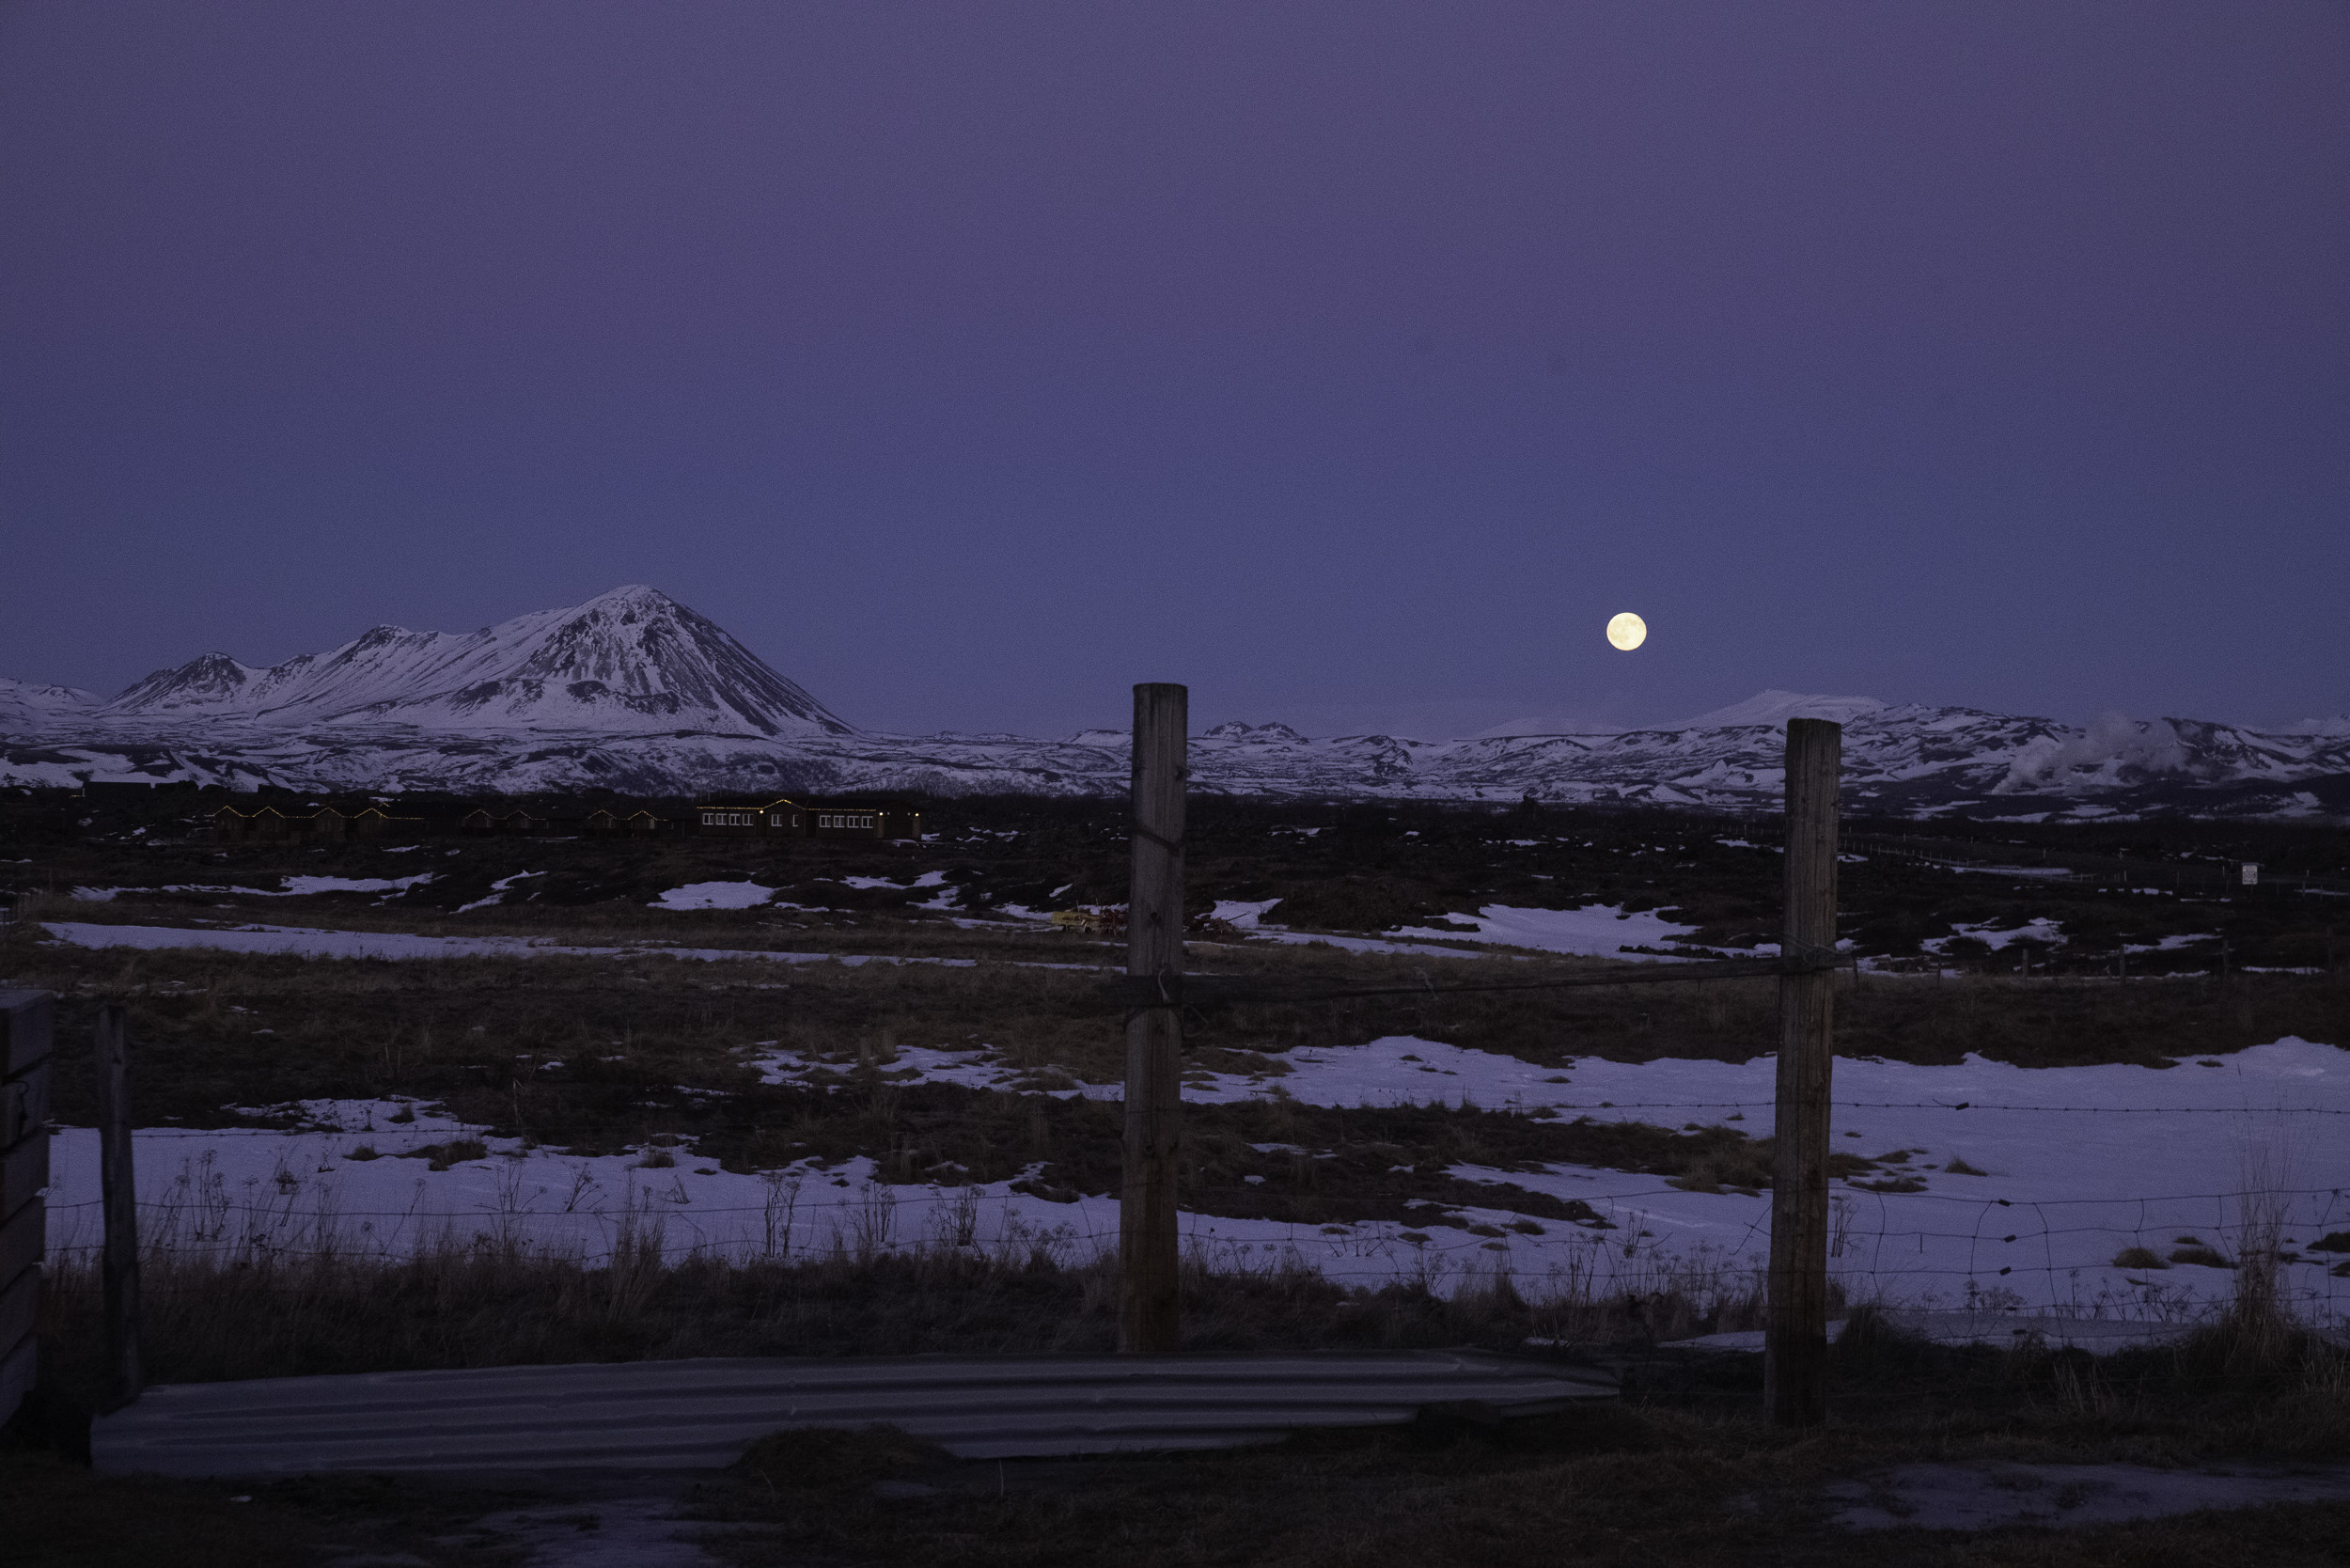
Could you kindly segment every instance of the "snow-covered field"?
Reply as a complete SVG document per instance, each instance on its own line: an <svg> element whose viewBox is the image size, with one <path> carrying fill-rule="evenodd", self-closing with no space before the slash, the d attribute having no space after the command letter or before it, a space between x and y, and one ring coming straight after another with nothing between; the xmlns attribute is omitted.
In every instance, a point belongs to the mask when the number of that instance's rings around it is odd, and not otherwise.
<svg viewBox="0 0 2350 1568"><path fill-rule="evenodd" d="M2167 1319L2188 1317L2229 1297L2232 1272L2200 1262L2128 1270L2112 1265L2122 1248L2141 1246L2159 1258L2200 1244L2231 1260L2268 1213L2281 1228L2285 1294L2313 1319L2342 1323L2350 1287L2309 1244L2350 1226L2350 1051L2291 1038L2162 1070L2123 1065L2028 1070L1972 1058L1956 1067L1840 1060L1835 1090L1836 1147L1887 1162L1858 1181L1910 1175L1920 1190L1887 1193L1837 1184L1831 1266L1855 1300ZM298 1249L322 1245L392 1255L446 1238L515 1239L603 1256L628 1237L655 1238L664 1252L798 1257L927 1243L1081 1260L1115 1244L1118 1203L1105 1194L1059 1204L995 1183L970 1188L878 1183L864 1159L830 1169L730 1174L681 1152L674 1168L646 1168L642 1153L587 1158L491 1139L487 1156L437 1170L402 1153L478 1133L396 1101L306 1102L313 1130L293 1133L142 1129L136 1150L147 1231L184 1246ZM1526 1290L1739 1289L1762 1262L1768 1196L1682 1190L1654 1176L1560 1164L1534 1173L1457 1166L1452 1175L1581 1200L1607 1220L1606 1229L1543 1220L1540 1235L1500 1230L1521 1216L1502 1208L1462 1207L1455 1225L1308 1225L1185 1215L1186 1243L1224 1267L1301 1263L1354 1284L1416 1279L1450 1291L1506 1268ZM1185 1097L1200 1102L1287 1095L1314 1105L1460 1104L1679 1126L1726 1123L1768 1132L1772 1062L1580 1060L1561 1073L1407 1036L1290 1053L1286 1075L1189 1074ZM68 1253L99 1238L95 1133L67 1128L55 1139L50 1245ZM1017 1072L993 1050L903 1050L892 1074L1013 1090ZM823 1066L775 1050L758 1063L771 1082L818 1076ZM1038 1091L1117 1098L1114 1084Z"/></svg>
<svg viewBox="0 0 2350 1568"><path fill-rule="evenodd" d="M2350 1051L2291 1038L2162 1070L2118 1065L2026 1070L1972 1057L1955 1067L1845 1059L1837 1063L1835 1147L1880 1163L1835 1190L1833 1266L1853 1297L1916 1307L1978 1307L2175 1319L2228 1298L2234 1276L2217 1263L2167 1261L2200 1247L2231 1261L2270 1217L2282 1236L2286 1294L2317 1319L2343 1322L2350 1281L2330 1272L2350 1255L2307 1249L2350 1221ZM478 1235L603 1255L625 1236L656 1237L666 1254L791 1255L939 1243L1082 1258L1115 1243L1118 1203L1104 1193L1060 1204L996 1183L969 1188L880 1184L866 1160L832 1169L729 1174L683 1154L673 1168L646 1167L643 1153L588 1158L488 1139L489 1155L435 1170L407 1152L478 1133L386 1100L306 1104L306 1132L142 1130L137 1143L149 1232L185 1245L298 1248L325 1244L388 1254ZM1450 1290L1506 1268L1528 1290L1739 1289L1763 1261L1767 1195L1681 1189L1655 1176L1559 1164L1536 1172L1454 1168L1463 1181L1509 1184L1590 1205L1606 1226L1542 1220L1539 1234L1506 1229L1523 1217L1502 1207L1462 1207L1448 1224L1302 1224L1185 1215L1188 1241L1225 1267L1299 1262L1354 1283L1418 1279ZM1325 1107L1434 1104L1768 1134L1773 1062L1579 1060L1561 1071L1408 1036L1290 1052L1273 1075L1186 1074L1185 1097L1206 1103L1281 1096ZM972 959L901 959L725 949L578 946L516 937L343 932L290 926L152 927L44 921L55 939L88 947L206 948L325 958L608 957L972 964ZM1612 909L1531 910L1492 905L1476 917L1480 937L1526 949L1598 954L1684 935L1684 927ZM998 1051L975 1048L903 1048L887 1069L894 1079L1116 1100L1119 1085L1030 1078ZM70 1252L97 1239L94 1135L70 1128L56 1137L51 1245ZM756 1063L769 1082L834 1082L829 1065L772 1049ZM1261 939L1325 940L1258 926L1261 905L1217 911ZM1471 959L1466 949L1339 938L1345 946ZM675 889L676 907L744 896L726 882ZM2114 1258L2135 1247L2169 1266L2119 1268Z"/></svg>

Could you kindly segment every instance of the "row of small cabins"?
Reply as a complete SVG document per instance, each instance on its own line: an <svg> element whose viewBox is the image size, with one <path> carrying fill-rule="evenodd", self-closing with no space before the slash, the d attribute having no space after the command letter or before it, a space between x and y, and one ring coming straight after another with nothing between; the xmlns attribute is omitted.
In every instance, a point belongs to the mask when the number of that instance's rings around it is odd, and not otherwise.
<svg viewBox="0 0 2350 1568"><path fill-rule="evenodd" d="M641 839L683 835L756 839L919 840L920 812L901 801L872 800L797 802L784 797L743 796L708 799L681 813L603 808L576 814L504 806L432 810L379 803L347 811L328 804L298 808L225 805L209 814L213 841L341 841L352 839L411 838L439 834Z"/></svg>

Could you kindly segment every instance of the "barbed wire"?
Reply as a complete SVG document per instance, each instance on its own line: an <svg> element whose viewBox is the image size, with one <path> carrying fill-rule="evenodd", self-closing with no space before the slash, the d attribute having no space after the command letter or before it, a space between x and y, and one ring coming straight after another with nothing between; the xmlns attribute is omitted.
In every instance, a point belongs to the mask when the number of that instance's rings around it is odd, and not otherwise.
<svg viewBox="0 0 2350 1568"><path fill-rule="evenodd" d="M2298 1106L2257 1107L2190 1106L2160 1107L2134 1107L2015 1105L1977 1102L1883 1102L1830 1101L1835 1109L1994 1110L2007 1112L2128 1115L2214 1115L2256 1116L2303 1114L2350 1116L2350 1108ZM1772 1099L1738 1101L1672 1102L1543 1102L1545 1106L1560 1109L1649 1109L1757 1108L1776 1106ZM1333 1107L1349 1109L1387 1107Z"/></svg>
<svg viewBox="0 0 2350 1568"><path fill-rule="evenodd" d="M600 1136L612 1130L619 1118L547 1118L532 1115L511 1121L521 1132L497 1133L498 1122L453 1122L444 1127L325 1125L139 1128L134 1136L142 1141L256 1137L537 1137L542 1147L551 1146L547 1136L578 1130ZM2350 1116L2350 1106L2119 1106L2024 1105L1970 1101L1891 1102L1834 1100L1829 1103L1837 1110L1983 1111L2107 1116L2221 1116L2244 1118L2295 1116ZM1514 1092L1484 1105L1465 1094L1460 1105L1439 1095L1423 1102L1401 1097L1392 1105L1303 1106L1342 1114L1395 1110L1484 1110L1537 1116L1542 1111L1645 1110L1748 1110L1776 1108L1773 1099L1617 1102L1527 1101ZM781 1130L773 1120L710 1116L692 1105L643 1107L669 1110L691 1119L692 1126L661 1130L694 1138L716 1132ZM1186 1100L1187 1106L1269 1103L1265 1102ZM1072 1098L1078 1090L1033 1090L1038 1098ZM93 1130L60 1123L53 1132Z"/></svg>
<svg viewBox="0 0 2350 1568"><path fill-rule="evenodd" d="M2345 1199L2350 1186L2301 1188L2255 1187L2205 1193L2123 1195L2107 1198L2034 1199L1992 1198L1925 1191L1888 1192L1858 1187L1830 1191L1831 1199L1955 1203L1983 1210L2219 1202L2311 1198ZM465 1210L356 1209L332 1204L303 1212L321 1217L339 1219L500 1217L545 1219L561 1216L609 1217L613 1211L603 1209L478 1208ZM193 1212L269 1215L291 1217L297 1213L289 1204L193 1197L179 1201L140 1199L138 1209L169 1215ZM1668 1185L1628 1192L1596 1193L1572 1200L1588 1204L1625 1204L1642 1200L1734 1197L1759 1202L1768 1189L1752 1193ZM979 1190L984 1184L870 1183L866 1184L889 1193L896 1202L952 1201L958 1194ZM664 1214L689 1209L697 1214L764 1214L769 1203L725 1204L664 1200L672 1209L626 1210L622 1213ZM1403 1194L1389 1200L1445 1211L1486 1209L1498 1213L1524 1213L1496 1205ZM1324 1218L1230 1215L1186 1210L1198 1217L1302 1225L1375 1223ZM872 1200L863 1195L829 1200L811 1194L798 1200L799 1209L862 1209ZM102 1199L46 1203L51 1214L104 1207ZM1058 1201L1027 1193L991 1194L980 1191L981 1199L1001 1201L1008 1197L1028 1198L1041 1202ZM1118 1202L1114 1196L1104 1192L1060 1201ZM1976 1233L1908 1231L1900 1234L1960 1238ZM1574 1220L1547 1215L1528 1215L1570 1225ZM2076 1227L2080 1231L2113 1231L2123 1227ZM651 1184L631 1189L651 1195Z"/></svg>
<svg viewBox="0 0 2350 1568"><path fill-rule="evenodd" d="M650 1206L560 1215L529 1211L290 1213L284 1204L211 1204L217 1234L154 1237L143 1250L151 1262L245 1269L327 1264L379 1269L467 1264L674 1270L692 1266L801 1268L899 1262L1088 1268L1113 1258L1119 1231L1097 1221L1034 1224L1007 1210L995 1226L938 1224L909 1235L900 1208L954 1205L952 1189L925 1194L883 1187L879 1194L797 1200L765 1233L706 1234L689 1215ZM1896 1229L1883 1224L1856 1231L1841 1226L1831 1246L1830 1277L1839 1291L1899 1307L1903 1289L1927 1288L1906 1306L2090 1321L2188 1325L2225 1310L2233 1288L2200 1291L2142 1278L2168 1265L2058 1258L2059 1240L2096 1235L2141 1243L2146 1230L2195 1229L2175 1243L2207 1248L2204 1233L2237 1255L2220 1268L2263 1264L2256 1248L2276 1245L2275 1227L2213 1214L2211 1225L2144 1213L2149 1204L2199 1200L2218 1204L2243 1194L2217 1193L2133 1200L2053 1200L2052 1205L1978 1199L1975 1230ZM1379 1230L1333 1235L1317 1220L1275 1221L1287 1234L1215 1236L1212 1215L1185 1212L1188 1264L1237 1278L1307 1272L1344 1287L1475 1285L1480 1278L1518 1281L1531 1311L1679 1298L1702 1313L1758 1299L1766 1267L1759 1253L1723 1249L1692 1256L1613 1225L1545 1242L1435 1221L1376 1220ZM2338 1323L2350 1297L2349 1265L2276 1253L2273 1298L2315 1323ZM2090 1201L2136 1203L2138 1224L2038 1226L2006 1234L1982 1226L1994 1214ZM1967 1261L1891 1262L1904 1244L1966 1244ZM51 1271L94 1267L102 1241L52 1248ZM1648 1218L1633 1200L1688 1195L1664 1186L1603 1200L1621 1219ZM333 1233L340 1222L373 1217L401 1220L387 1235ZM166 1271L149 1295L208 1297L214 1286L172 1287ZM2083 1295L2082 1275L2109 1266L2123 1281ZM2326 1197L2328 1220L2343 1192L2317 1187L2259 1197ZM532 1220L572 1219L572 1235L533 1235ZM241 1288L298 1294L311 1288L298 1279L279 1288L249 1279ZM264 1219L263 1227L227 1225L228 1211ZM714 1206L709 1215L760 1213L759 1206ZM322 1246L302 1232L304 1223L331 1228ZM1758 1218L1739 1246L1751 1246L1763 1231ZM2041 1260L2001 1262L2036 1246ZM2037 1278L2036 1301L2013 1286Z"/></svg>

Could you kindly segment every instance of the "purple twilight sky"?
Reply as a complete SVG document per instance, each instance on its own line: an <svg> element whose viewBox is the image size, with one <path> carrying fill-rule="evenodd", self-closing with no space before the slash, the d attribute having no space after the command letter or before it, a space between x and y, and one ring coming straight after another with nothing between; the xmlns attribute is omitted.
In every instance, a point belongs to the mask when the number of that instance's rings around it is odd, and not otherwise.
<svg viewBox="0 0 2350 1568"><path fill-rule="evenodd" d="M2334 0L1898 3L930 3L16 0L0 8L0 674L105 690L215 647L257 664L333 646L381 621L461 631L637 580L667 588L864 727L1056 731L1123 719L1133 681L1187 681L1197 716L1454 734L1528 715L1608 726L1669 721L1775 686L2083 717L2104 711L2280 722L2350 709L2350 13ZM1628 607L1653 628L1637 654L1608 650L1603 621Z"/></svg>

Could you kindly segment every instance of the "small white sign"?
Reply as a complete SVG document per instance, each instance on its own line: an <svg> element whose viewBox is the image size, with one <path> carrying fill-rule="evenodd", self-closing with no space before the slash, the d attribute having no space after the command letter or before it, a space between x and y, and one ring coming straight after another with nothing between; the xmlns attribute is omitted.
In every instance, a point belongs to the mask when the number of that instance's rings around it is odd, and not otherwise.
<svg viewBox="0 0 2350 1568"><path fill-rule="evenodd" d="M2259 886L2259 863L2246 862L2241 864L2241 881L2243 886Z"/></svg>

